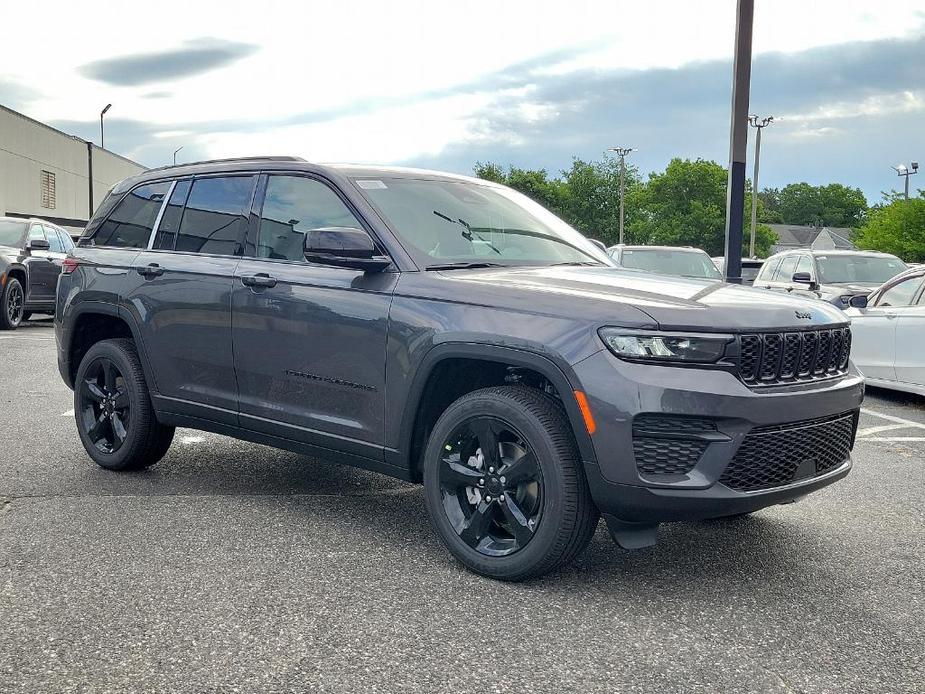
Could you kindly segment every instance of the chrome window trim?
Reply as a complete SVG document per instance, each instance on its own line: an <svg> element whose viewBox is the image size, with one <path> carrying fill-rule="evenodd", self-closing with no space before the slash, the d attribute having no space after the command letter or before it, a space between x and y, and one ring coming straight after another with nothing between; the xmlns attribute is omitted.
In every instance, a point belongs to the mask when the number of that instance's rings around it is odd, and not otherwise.
<svg viewBox="0 0 925 694"><path fill-rule="evenodd" d="M153 245L160 222L175 188L177 184L177 180L175 179L170 182L170 185L152 227L147 245L145 247L146 250L151 250Z"/></svg>

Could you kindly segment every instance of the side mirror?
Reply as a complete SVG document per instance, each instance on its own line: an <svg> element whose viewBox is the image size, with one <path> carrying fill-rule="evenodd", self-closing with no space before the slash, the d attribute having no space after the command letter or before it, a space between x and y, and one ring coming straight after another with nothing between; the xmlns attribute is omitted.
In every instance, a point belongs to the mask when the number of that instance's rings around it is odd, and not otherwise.
<svg viewBox="0 0 925 694"><path fill-rule="evenodd" d="M30 239L26 245L26 249L31 251L36 250L49 250L50 246L49 242L45 239Z"/></svg>
<svg viewBox="0 0 925 694"><path fill-rule="evenodd" d="M791 283L806 284L810 290L814 290L818 289L818 284L812 280L811 273L805 272L797 272L792 275Z"/></svg>
<svg viewBox="0 0 925 694"><path fill-rule="evenodd" d="M864 295L855 295L850 298L848 302L850 306L855 308L862 309L867 308L868 304L868 296Z"/></svg>
<svg viewBox="0 0 925 694"><path fill-rule="evenodd" d="M304 256L309 262L340 267L359 269L369 272L382 271L392 263L389 258L378 254L373 240L364 230L350 227L323 227L310 230L305 233L304 246Z"/></svg>

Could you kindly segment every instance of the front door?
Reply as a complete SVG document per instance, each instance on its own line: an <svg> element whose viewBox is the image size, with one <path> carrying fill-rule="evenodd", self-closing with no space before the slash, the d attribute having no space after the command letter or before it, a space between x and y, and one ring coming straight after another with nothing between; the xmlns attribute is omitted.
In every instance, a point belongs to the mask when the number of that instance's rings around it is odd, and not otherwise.
<svg viewBox="0 0 925 694"><path fill-rule="evenodd" d="M920 386L925 386L925 288L920 286L917 301L906 307L897 310L898 315L896 327L895 369L897 381ZM920 285L925 283L922 278L918 278Z"/></svg>
<svg viewBox="0 0 925 694"><path fill-rule="evenodd" d="M23 289L27 292L26 300L27 304L42 304L54 302L59 268L55 263L55 254L50 250L36 249L30 250L24 261L29 271L29 287ZM38 240L44 241L48 239L42 224L31 224L29 235L29 241Z"/></svg>
<svg viewBox="0 0 925 694"><path fill-rule="evenodd" d="M240 392L240 425L257 431L319 446L328 446L336 439L338 448L368 456L382 456L386 348L389 308L398 273L372 273L307 263L304 258L304 238L307 231L329 226L365 228L343 198L329 184L306 175L268 175L260 185L266 189L247 244L252 257L243 259L237 269L232 299L234 360Z"/></svg>

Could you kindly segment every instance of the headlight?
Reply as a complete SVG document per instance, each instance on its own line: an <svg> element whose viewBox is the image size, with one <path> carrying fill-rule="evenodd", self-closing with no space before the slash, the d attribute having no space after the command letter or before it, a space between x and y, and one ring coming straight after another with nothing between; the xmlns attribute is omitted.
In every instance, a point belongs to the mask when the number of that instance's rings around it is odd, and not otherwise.
<svg viewBox="0 0 925 694"><path fill-rule="evenodd" d="M629 331L619 328L600 328L599 333L606 346L617 356L625 360L678 362L687 363L714 363L724 356L726 346L733 338L727 335L702 335L680 334L675 335Z"/></svg>

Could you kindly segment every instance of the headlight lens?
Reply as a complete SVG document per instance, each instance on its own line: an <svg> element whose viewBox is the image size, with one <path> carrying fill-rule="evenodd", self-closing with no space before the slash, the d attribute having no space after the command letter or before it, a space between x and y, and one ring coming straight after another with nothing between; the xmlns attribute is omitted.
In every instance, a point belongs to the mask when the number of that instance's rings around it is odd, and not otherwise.
<svg viewBox="0 0 925 694"><path fill-rule="evenodd" d="M627 331L619 328L601 328L599 333L606 346L617 356L625 360L680 362L685 363L714 363L724 356L726 346L733 338L725 335L673 335Z"/></svg>

